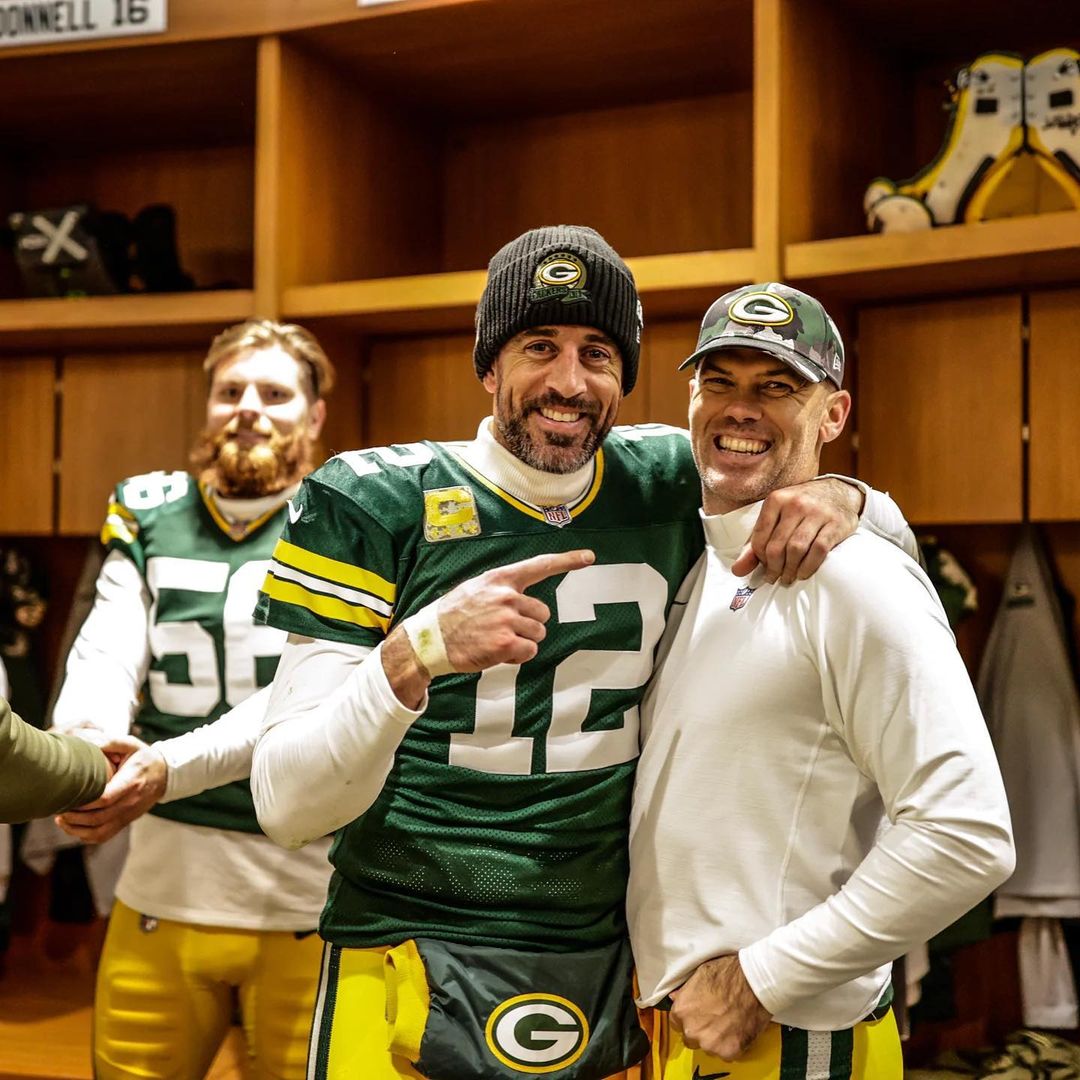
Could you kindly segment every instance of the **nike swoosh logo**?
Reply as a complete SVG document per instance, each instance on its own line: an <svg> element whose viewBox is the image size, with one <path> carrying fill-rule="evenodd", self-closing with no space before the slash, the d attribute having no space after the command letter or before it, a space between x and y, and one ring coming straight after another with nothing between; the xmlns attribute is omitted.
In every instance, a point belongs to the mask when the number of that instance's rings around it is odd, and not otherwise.
<svg viewBox="0 0 1080 1080"><path fill-rule="evenodd" d="M287 500L288 510L288 514L290 522L295 524L299 520L303 510L302 504L296 507L294 507L292 500Z"/></svg>
<svg viewBox="0 0 1080 1080"><path fill-rule="evenodd" d="M692 1080L719 1080L722 1078L732 1076L729 1071L705 1074L701 1073L699 1068L695 1067Z"/></svg>

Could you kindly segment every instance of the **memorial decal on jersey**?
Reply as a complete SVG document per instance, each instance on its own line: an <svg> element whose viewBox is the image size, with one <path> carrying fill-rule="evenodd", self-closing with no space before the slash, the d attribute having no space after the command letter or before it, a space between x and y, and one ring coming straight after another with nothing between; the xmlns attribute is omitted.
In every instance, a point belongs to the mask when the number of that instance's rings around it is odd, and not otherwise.
<svg viewBox="0 0 1080 1080"><path fill-rule="evenodd" d="M547 1073L562 1069L576 1062L584 1053L589 1043L589 1026L585 1014L575 1003L564 997L545 993L532 993L513 997L502 1002L492 1011L485 1028L487 1046L493 1055L505 1066L522 1073Z"/></svg>
<svg viewBox="0 0 1080 1080"><path fill-rule="evenodd" d="M477 536L482 532L474 494L470 487L461 486L424 490L424 536L430 543Z"/></svg>
<svg viewBox="0 0 1080 1080"><path fill-rule="evenodd" d="M0 48L46 44L62 44L69 41L164 33L168 28L168 0L4 0L0 5Z"/></svg>
<svg viewBox="0 0 1080 1080"><path fill-rule="evenodd" d="M755 589L751 587L738 588L730 604L730 611L737 611L746 606Z"/></svg>

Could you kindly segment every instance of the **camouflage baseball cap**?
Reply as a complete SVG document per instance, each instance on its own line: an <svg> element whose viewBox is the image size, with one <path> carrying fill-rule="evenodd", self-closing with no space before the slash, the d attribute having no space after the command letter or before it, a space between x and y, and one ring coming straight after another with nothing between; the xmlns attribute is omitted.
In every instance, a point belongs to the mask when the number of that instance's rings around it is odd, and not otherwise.
<svg viewBox="0 0 1080 1080"><path fill-rule="evenodd" d="M772 282L745 286L727 293L712 304L703 319L696 349L680 366L679 370L698 362L708 353L719 349L741 347L761 350L781 360L809 381L817 383L827 378L841 387L844 368L844 349L841 337L833 321L819 301L801 291L780 283Z"/></svg>

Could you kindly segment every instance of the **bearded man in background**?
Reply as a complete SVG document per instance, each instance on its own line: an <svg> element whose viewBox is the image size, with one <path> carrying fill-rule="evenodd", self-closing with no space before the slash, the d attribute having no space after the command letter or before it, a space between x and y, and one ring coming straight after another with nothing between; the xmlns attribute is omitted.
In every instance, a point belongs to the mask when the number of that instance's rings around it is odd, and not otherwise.
<svg viewBox="0 0 1080 1080"><path fill-rule="evenodd" d="M78 728L102 742L132 731L161 750L148 755L143 787L162 799L130 829L130 850L120 879L97 979L94 1026L95 1075L101 1080L134 1076L191 1080L205 1075L239 1004L253 1076L298 1079L304 1076L308 1028L318 976L321 944L314 932L330 878L325 839L300 852L285 852L261 834L246 779L255 729L240 706L272 679L286 634L252 622L252 611L291 498L314 461L334 370L315 338L300 327L254 319L226 330L213 341L204 365L209 378L206 424L191 457L196 472L155 472L121 481L110 501L102 536L108 552L98 579L96 601L69 655L65 681L53 715L56 728ZM115 795L107 788L101 799L64 819L67 830L91 842ZM208 725L231 709L230 718L209 732ZM151 769L157 755L168 767Z"/></svg>

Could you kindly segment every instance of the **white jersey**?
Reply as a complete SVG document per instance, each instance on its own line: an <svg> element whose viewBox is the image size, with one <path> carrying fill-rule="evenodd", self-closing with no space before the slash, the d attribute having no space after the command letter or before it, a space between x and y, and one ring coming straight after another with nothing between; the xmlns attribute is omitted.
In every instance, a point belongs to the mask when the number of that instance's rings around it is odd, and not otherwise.
<svg viewBox="0 0 1080 1080"><path fill-rule="evenodd" d="M707 549L684 591L687 607L671 623L643 710L644 745L635 788L628 911L642 1003L651 1005L679 986L707 959L738 952L745 975L761 1002L779 1023L817 1031L850 1027L870 1014L888 988L891 960L947 925L995 887L1011 870L1010 826L1001 777L974 693L935 593L921 569L897 548L863 531L841 544L812 579L787 586L765 584L761 572L742 580L729 572L761 510L759 504L704 520Z"/></svg>

